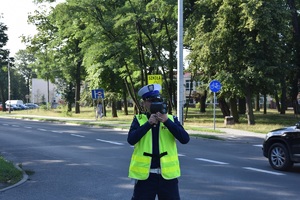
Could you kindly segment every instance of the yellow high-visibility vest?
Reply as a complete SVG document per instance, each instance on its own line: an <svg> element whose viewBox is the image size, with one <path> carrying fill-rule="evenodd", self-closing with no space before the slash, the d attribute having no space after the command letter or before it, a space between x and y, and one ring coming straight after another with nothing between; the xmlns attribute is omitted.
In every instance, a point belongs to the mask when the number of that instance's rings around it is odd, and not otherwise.
<svg viewBox="0 0 300 200"><path fill-rule="evenodd" d="M161 171L162 177L167 180L176 178L180 176L180 168L175 137L172 134L163 123L160 123L159 136L159 151L160 155L164 155L160 159ZM149 176L151 161L152 157L143 154L152 154L152 133L151 128L140 140L140 141L136 143L134 147L134 151L132 155L129 170L129 177L134 179L141 180L146 180ZM135 116L141 126L148 121L147 115L140 114ZM174 120L172 115L168 115L168 118L173 121Z"/></svg>

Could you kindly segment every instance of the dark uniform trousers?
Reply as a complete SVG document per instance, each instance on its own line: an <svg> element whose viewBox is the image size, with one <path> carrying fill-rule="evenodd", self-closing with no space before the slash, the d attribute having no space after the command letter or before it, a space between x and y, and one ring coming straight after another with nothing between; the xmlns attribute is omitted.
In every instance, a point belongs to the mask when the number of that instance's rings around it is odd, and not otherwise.
<svg viewBox="0 0 300 200"><path fill-rule="evenodd" d="M135 185L134 187L134 191L133 196L131 200L155 200L157 194L159 200L180 200L178 185L178 180L177 178L169 180L165 180L161 175L161 174L150 173L149 178L145 180L138 180Z"/></svg>

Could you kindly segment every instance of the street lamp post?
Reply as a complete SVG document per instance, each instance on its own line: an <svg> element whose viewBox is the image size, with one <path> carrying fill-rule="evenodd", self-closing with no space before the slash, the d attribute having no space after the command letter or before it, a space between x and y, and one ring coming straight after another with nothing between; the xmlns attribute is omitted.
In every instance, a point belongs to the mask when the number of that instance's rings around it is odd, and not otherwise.
<svg viewBox="0 0 300 200"><path fill-rule="evenodd" d="M10 81L10 64L9 55L8 57L8 96L9 108L8 106L9 110L9 113L11 113L11 107L10 102L11 98L10 100L11 97L11 95L10 88L11 90Z"/></svg>
<svg viewBox="0 0 300 200"><path fill-rule="evenodd" d="M49 110L49 102L50 104L49 99L49 78L47 75L47 110Z"/></svg>
<svg viewBox="0 0 300 200"><path fill-rule="evenodd" d="M183 94L184 96L183 83L183 0L178 0L178 52L177 71L177 114L179 122L183 125L183 107L184 102Z"/></svg>

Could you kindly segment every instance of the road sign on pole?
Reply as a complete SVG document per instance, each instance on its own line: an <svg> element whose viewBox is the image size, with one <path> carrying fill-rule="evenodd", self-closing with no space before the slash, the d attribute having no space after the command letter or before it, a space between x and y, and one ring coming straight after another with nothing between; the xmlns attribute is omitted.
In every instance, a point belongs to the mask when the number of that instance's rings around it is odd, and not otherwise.
<svg viewBox="0 0 300 200"><path fill-rule="evenodd" d="M213 115L214 123L214 131L215 129L215 122L216 110L215 112L216 108L216 92L219 92L220 91L222 86L220 82L218 80L214 80L210 82L209 86L211 91L214 92L214 101L213 106L214 104L214 117Z"/></svg>
<svg viewBox="0 0 300 200"><path fill-rule="evenodd" d="M162 75L148 75L148 84L158 84L162 85Z"/></svg>
<svg viewBox="0 0 300 200"><path fill-rule="evenodd" d="M92 91L92 99L97 99L102 98L103 100L105 96L104 95L104 89L95 89L93 90Z"/></svg>
<svg viewBox="0 0 300 200"><path fill-rule="evenodd" d="M221 83L217 80L212 80L214 81L211 81L209 85L210 89L212 92L216 92L220 91L221 87L222 87Z"/></svg>

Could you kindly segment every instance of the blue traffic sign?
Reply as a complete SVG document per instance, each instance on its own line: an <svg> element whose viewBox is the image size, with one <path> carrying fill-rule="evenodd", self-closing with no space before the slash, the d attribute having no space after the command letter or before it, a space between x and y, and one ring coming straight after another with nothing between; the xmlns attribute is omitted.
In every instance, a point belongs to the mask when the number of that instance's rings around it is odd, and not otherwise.
<svg viewBox="0 0 300 200"><path fill-rule="evenodd" d="M222 86L220 82L216 80L214 80L210 82L209 87L212 92L216 92L220 91L220 90Z"/></svg>
<svg viewBox="0 0 300 200"><path fill-rule="evenodd" d="M94 89L96 90L92 90L92 99L96 99L103 98L104 100L104 89Z"/></svg>

